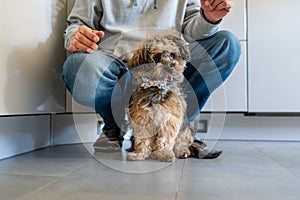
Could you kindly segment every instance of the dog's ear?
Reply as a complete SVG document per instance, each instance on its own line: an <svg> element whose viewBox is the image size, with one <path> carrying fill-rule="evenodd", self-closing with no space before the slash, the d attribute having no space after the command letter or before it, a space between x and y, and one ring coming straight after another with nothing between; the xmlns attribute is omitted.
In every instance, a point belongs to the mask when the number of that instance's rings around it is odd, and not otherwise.
<svg viewBox="0 0 300 200"><path fill-rule="evenodd" d="M179 48L180 53L182 58L186 60L186 61L190 60L190 52L189 47L185 41L179 38L176 38L176 42Z"/></svg>
<svg viewBox="0 0 300 200"><path fill-rule="evenodd" d="M179 48L182 58L186 60L187 61L191 60L190 59L190 53L189 46L182 41L183 44L179 47Z"/></svg>
<svg viewBox="0 0 300 200"><path fill-rule="evenodd" d="M148 57L148 53L147 48L141 48L141 47L137 49L134 53L132 57L127 63L128 68L131 69L135 67L139 66L146 63L146 61Z"/></svg>
<svg viewBox="0 0 300 200"><path fill-rule="evenodd" d="M179 48L179 51L181 55L181 57L187 61L190 59L190 52L188 44L182 39L178 37L173 35L169 35L168 38L174 42Z"/></svg>
<svg viewBox="0 0 300 200"><path fill-rule="evenodd" d="M133 54L131 58L127 61L127 66L130 70L131 69L135 67L139 66L140 60L142 57L142 49L138 48Z"/></svg>

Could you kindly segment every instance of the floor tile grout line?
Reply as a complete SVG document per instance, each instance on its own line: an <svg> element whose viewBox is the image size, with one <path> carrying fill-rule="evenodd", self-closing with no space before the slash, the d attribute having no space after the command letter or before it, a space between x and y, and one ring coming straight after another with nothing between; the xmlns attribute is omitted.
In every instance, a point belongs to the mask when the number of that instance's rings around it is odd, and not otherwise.
<svg viewBox="0 0 300 200"><path fill-rule="evenodd" d="M69 172L68 172L64 175L59 178L63 178L77 171L78 171L86 166L91 162L92 162L93 159L88 159L86 162L77 168L72 170Z"/></svg>
<svg viewBox="0 0 300 200"><path fill-rule="evenodd" d="M61 179L59 178L50 182L45 185L44 185L41 187L40 187L37 189L19 198L18 200L23 200L38 192L51 185L59 181Z"/></svg>
<svg viewBox="0 0 300 200"><path fill-rule="evenodd" d="M56 179L37 189L29 193L18 199L18 200L22 200L25 199L30 196L38 192L55 183L59 181L69 175L83 168L91 162L93 161L90 160L88 161L84 164L76 169L71 171L71 172L65 174L65 175L58 177L53 177L56 178ZM38 177L44 177L42 176L35 176ZM48 176L43 176L46 177ZM51 178L50 176L49 178Z"/></svg>
<svg viewBox="0 0 300 200"><path fill-rule="evenodd" d="M175 200L178 200L179 191L180 187L181 179L183 175L185 163L186 163L186 158L183 162L183 163L180 174L178 183L176 189Z"/></svg>
<svg viewBox="0 0 300 200"><path fill-rule="evenodd" d="M296 174L293 172L288 168L273 158L265 152L250 141L247 141L249 145L250 145L260 152L274 162L279 166L284 169L287 170L287 171L298 179L300 179L300 177Z"/></svg>
<svg viewBox="0 0 300 200"><path fill-rule="evenodd" d="M54 176L40 175L23 174L11 173L0 173L0 176L17 176L30 177L34 177L39 178L37 177L48 178L52 178L59 179L69 175L70 174L82 168L90 163L93 159L92 156L90 160L89 158L86 162L86 163L81 164L79 167L70 171L65 173L66 174Z"/></svg>
<svg viewBox="0 0 300 200"><path fill-rule="evenodd" d="M60 176L54 176L38 175L22 174L6 173L2 173L4 174L0 174L0 176L6 176L21 177L25 177L40 178L47 178L58 179L65 176L66 175Z"/></svg>

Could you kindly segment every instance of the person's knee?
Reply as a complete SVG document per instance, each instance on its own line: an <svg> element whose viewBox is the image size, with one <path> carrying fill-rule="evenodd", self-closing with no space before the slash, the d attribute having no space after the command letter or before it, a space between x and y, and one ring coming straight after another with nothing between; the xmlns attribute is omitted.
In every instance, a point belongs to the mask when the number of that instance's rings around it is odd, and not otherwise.
<svg viewBox="0 0 300 200"><path fill-rule="evenodd" d="M226 51L230 56L228 57L234 60L232 61L235 61L239 59L241 52L241 47L239 39L233 34L231 32L224 30L220 31L218 31L215 36L219 44L217 45L221 45L224 51Z"/></svg>
<svg viewBox="0 0 300 200"><path fill-rule="evenodd" d="M230 48L230 51L233 52L240 53L240 42L238 38L232 33L228 31L224 30L220 31L219 30L216 34L215 32L215 38L219 43L220 44L225 45L226 48Z"/></svg>
<svg viewBox="0 0 300 200"><path fill-rule="evenodd" d="M223 30L225 31L220 31L216 33L216 39L222 50L222 54L226 55L224 57L223 55L224 61L225 63L226 61L226 67L223 67L220 71L222 74L223 79L226 79L233 70L235 67L240 57L241 53L241 47L240 42L236 36L230 32Z"/></svg>
<svg viewBox="0 0 300 200"><path fill-rule="evenodd" d="M62 71L62 78L65 83L66 87L72 92L72 91L76 77L78 72L83 73L87 75L87 78L82 75L78 78L83 79L89 79L98 80L104 76L111 74L106 71L113 73L114 74L118 74L118 68L114 66L115 59L111 57L100 51L92 51L94 52L90 54L81 52L71 54L66 60L63 66Z"/></svg>
<svg viewBox="0 0 300 200"><path fill-rule="evenodd" d="M77 73L81 64L85 59L88 54L82 53L74 53L69 56L66 59L62 68L62 79L64 82L67 89L72 93L73 88L76 76Z"/></svg>

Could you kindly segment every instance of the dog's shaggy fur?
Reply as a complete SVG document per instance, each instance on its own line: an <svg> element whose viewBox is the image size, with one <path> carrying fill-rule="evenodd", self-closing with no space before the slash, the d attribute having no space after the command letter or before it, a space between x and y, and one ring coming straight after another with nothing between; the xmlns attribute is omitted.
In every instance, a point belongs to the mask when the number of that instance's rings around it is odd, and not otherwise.
<svg viewBox="0 0 300 200"><path fill-rule="evenodd" d="M170 162L176 158L185 158L191 155L189 148L193 142L193 137L185 114L186 110L186 104L182 88L182 84L184 80L183 72L186 66L186 63L189 58L189 49L186 43L181 39L171 35L156 35L145 39L134 53L132 57L127 64L133 75L134 83L140 85L133 93L130 100L129 109L129 115L134 138L133 151L127 154L127 160L145 160L150 156L162 161Z"/></svg>

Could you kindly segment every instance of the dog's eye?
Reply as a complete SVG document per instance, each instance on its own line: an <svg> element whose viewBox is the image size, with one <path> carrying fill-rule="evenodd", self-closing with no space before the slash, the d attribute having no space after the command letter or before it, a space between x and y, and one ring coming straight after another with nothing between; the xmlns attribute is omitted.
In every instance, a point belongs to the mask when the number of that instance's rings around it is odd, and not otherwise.
<svg viewBox="0 0 300 200"><path fill-rule="evenodd" d="M153 58L154 62L157 63L161 61L161 54L156 54Z"/></svg>
<svg viewBox="0 0 300 200"><path fill-rule="evenodd" d="M170 54L170 59L174 59L175 58L175 54L173 53Z"/></svg>

